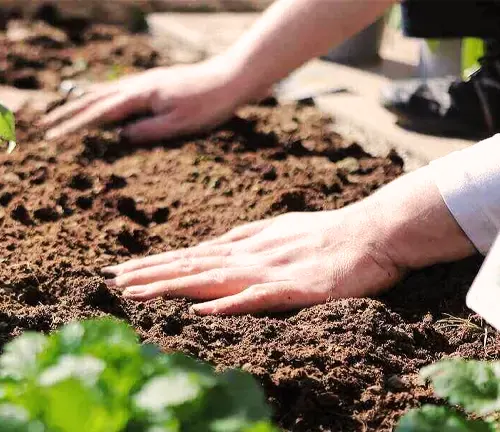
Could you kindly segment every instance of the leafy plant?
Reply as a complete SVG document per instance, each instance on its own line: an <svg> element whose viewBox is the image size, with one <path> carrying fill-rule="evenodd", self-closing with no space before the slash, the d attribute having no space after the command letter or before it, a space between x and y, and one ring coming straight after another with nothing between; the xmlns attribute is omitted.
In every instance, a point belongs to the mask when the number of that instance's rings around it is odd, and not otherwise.
<svg viewBox="0 0 500 432"><path fill-rule="evenodd" d="M10 153L13 151L16 145L15 124L15 119L13 113L4 106L0 104L0 144L7 143L7 152Z"/></svg>
<svg viewBox="0 0 500 432"><path fill-rule="evenodd" d="M27 332L7 345L0 359L0 422L2 432L195 432L203 431L220 432L277 432L269 421L270 411L260 388L251 376L241 371L231 370L217 375L210 366L180 354L162 354L155 346L139 344L136 335L126 324L110 319L102 319L69 324L50 336Z"/></svg>
<svg viewBox="0 0 500 432"><path fill-rule="evenodd" d="M123 77L126 73L125 68L121 65L117 64L113 64L109 69L107 73L106 77L108 81L114 81L119 79Z"/></svg>
<svg viewBox="0 0 500 432"><path fill-rule="evenodd" d="M500 413L500 362L472 361L460 359L448 359L423 368L421 372L422 379L432 382L436 395L448 401L448 406L439 406L426 405L419 409L412 410L402 418L396 430L398 432L445 432L449 431L464 432L488 432L500 430L500 423L498 414ZM474 419L470 419L452 406L460 407L464 412L470 414Z"/></svg>

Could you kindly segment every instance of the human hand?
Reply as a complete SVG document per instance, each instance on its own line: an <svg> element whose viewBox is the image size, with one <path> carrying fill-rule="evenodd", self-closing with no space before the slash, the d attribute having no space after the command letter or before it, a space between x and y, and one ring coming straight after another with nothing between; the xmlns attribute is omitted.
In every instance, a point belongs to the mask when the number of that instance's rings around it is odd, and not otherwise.
<svg viewBox="0 0 500 432"><path fill-rule="evenodd" d="M194 305L191 310L199 314L237 314L264 311L279 311L319 304L335 298L373 295L396 282L401 276L402 270L389 254L388 247L380 236L381 231L368 221L367 215L359 204L341 210L312 213L292 213L238 227L218 238L195 247L128 261L119 265L105 268L104 272L116 276L107 281L108 285L125 289L124 296L135 301L145 301L160 296L171 297L186 297L207 302Z"/></svg>
<svg viewBox="0 0 500 432"><path fill-rule="evenodd" d="M55 138L88 126L95 126L124 120L131 115L140 114L152 114L152 117L126 126L121 133L132 142L137 143L157 140L194 132L213 127L230 117L238 106L249 101L247 97L248 85L239 85L231 67L231 63L220 57L197 64L154 69L107 84L97 84L89 87L85 96L70 102L48 114L42 121L42 125L50 127L46 138Z"/></svg>
<svg viewBox="0 0 500 432"><path fill-rule="evenodd" d="M205 302L193 306L192 310L199 314L235 314L286 310L314 305L334 298L367 296L376 294L397 282L408 269L420 268L433 264L461 259L476 253L475 248L452 216L441 196L430 172L427 167L401 177L366 199L339 210L310 213L290 213L266 220L243 225L222 236L194 247L131 260L102 270L115 276L107 282L109 286L123 288L125 297L138 301L144 301L158 297L185 297Z"/></svg>

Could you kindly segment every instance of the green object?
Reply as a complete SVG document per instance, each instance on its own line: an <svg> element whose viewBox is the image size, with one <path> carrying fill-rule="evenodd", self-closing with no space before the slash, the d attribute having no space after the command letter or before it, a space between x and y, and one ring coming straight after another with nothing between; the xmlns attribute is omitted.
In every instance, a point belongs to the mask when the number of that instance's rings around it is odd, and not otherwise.
<svg viewBox="0 0 500 432"><path fill-rule="evenodd" d="M440 40L436 39L427 39L426 42L429 48L429 49L432 53L436 53L439 47Z"/></svg>
<svg viewBox="0 0 500 432"><path fill-rule="evenodd" d="M486 415L500 410L500 362L465 361L460 359L453 359L440 362L422 369L421 376L427 381L431 381L437 395L447 400L450 404L462 406L466 411L482 415Z"/></svg>
<svg viewBox="0 0 500 432"><path fill-rule="evenodd" d="M480 420L469 420L465 418L460 414L445 407L439 407L425 404L422 408L410 411L407 415L405 415L396 428L396 432L488 432L495 432L493 425Z"/></svg>
<svg viewBox="0 0 500 432"><path fill-rule="evenodd" d="M0 104L0 141L4 141L8 142L16 140L15 129L15 119L13 113L4 106Z"/></svg>
<svg viewBox="0 0 500 432"><path fill-rule="evenodd" d="M462 78L465 79L472 73L480 67L478 60L484 55L485 49L485 45L483 40L474 38L467 38L462 41Z"/></svg>
<svg viewBox="0 0 500 432"><path fill-rule="evenodd" d="M156 347L140 344L135 333L126 324L110 319L71 323L49 336L28 332L7 345L0 359L0 423L2 432L220 432L278 432L269 420L270 412L261 389L251 375L237 370L230 370L217 375L211 366L180 354L163 354Z"/></svg>
<svg viewBox="0 0 500 432"><path fill-rule="evenodd" d="M434 388L436 395L446 400L450 406L443 406L438 407L429 405L411 411L402 418L395 432L491 432L500 430L500 362L474 361L459 359L447 359L422 369L421 376L426 381L430 381ZM474 420L468 419L465 415L450 407L455 405L473 416Z"/></svg>
<svg viewBox="0 0 500 432"><path fill-rule="evenodd" d="M119 79L124 76L126 72L123 66L116 64L114 64L108 71L107 75L106 77L108 81L114 81Z"/></svg>
<svg viewBox="0 0 500 432"><path fill-rule="evenodd" d="M467 38L462 40L461 64L462 78L465 79L472 73L480 67L478 60L484 55L485 49L484 43L481 39L471 38ZM431 52L436 53L439 47L440 39L428 39L426 42Z"/></svg>
<svg viewBox="0 0 500 432"><path fill-rule="evenodd" d="M397 4L393 6L388 14L387 25L391 28L395 29L396 30L400 30L402 26L402 18L401 5Z"/></svg>

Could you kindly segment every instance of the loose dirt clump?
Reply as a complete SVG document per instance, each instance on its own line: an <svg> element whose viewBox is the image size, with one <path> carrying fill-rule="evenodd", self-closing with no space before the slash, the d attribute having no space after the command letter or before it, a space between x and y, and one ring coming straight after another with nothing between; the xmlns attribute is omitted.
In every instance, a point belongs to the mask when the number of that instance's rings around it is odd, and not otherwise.
<svg viewBox="0 0 500 432"><path fill-rule="evenodd" d="M179 350L214 364L217 368L240 367L255 375L261 382L274 409L276 422L287 431L390 431L405 410L432 400L431 391L420 384L416 376L420 367L446 355L493 359L498 357L500 339L491 331L485 339L485 325L464 307L464 296L479 266L479 259L438 266L411 274L393 290L378 299L351 299L339 300L287 314L232 317L198 317L187 312L191 303L186 300L157 300L139 305L123 299L118 291L106 287L99 268L134 257L191 245L223 233L235 225L291 211L313 211L337 209L361 199L403 173L402 161L394 152L386 157L374 157L328 130L329 120L313 107L268 104L243 108L235 118L210 133L136 148L121 140L116 130L87 130L50 142L43 139L43 131L32 126L40 115L26 110L18 115L18 147L14 153L0 155L0 240L3 246L0 273L0 345L27 330L51 331L67 321L111 314L129 322L144 341L158 344L164 350ZM467 320L451 326L441 321L447 314ZM47 53L56 48L42 47L40 52ZM94 39L81 47L93 46Z"/></svg>

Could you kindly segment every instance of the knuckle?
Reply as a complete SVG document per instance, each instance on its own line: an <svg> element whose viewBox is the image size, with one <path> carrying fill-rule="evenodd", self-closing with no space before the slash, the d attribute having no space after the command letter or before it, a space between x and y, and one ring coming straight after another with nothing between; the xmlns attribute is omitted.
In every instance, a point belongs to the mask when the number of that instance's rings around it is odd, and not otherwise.
<svg viewBox="0 0 500 432"><path fill-rule="evenodd" d="M231 245L226 246L224 251L223 251L221 255L226 258L233 257L237 255L241 252L239 247L233 244L229 244Z"/></svg>
<svg viewBox="0 0 500 432"><path fill-rule="evenodd" d="M211 284L217 285L221 284L221 285L226 283L228 278L227 274L224 270L220 269L214 269L206 272L205 273L205 277L207 282Z"/></svg>
<svg viewBox="0 0 500 432"><path fill-rule="evenodd" d="M257 298L264 299L269 297L273 295L273 290L268 287L264 285L256 285L249 288L248 289L249 293L253 296Z"/></svg>
<svg viewBox="0 0 500 432"><path fill-rule="evenodd" d="M280 267L289 263L290 263L290 258L289 253L281 253L277 254L273 254L263 259L265 263L273 266Z"/></svg>
<svg viewBox="0 0 500 432"><path fill-rule="evenodd" d="M219 267L223 269L226 269L232 266L232 261L231 257L227 256L222 256L220 259Z"/></svg>
<svg viewBox="0 0 500 432"><path fill-rule="evenodd" d="M195 271L195 267L194 260L190 258L184 258L179 261L178 265L179 269L180 272L186 274L193 273L191 272Z"/></svg>

